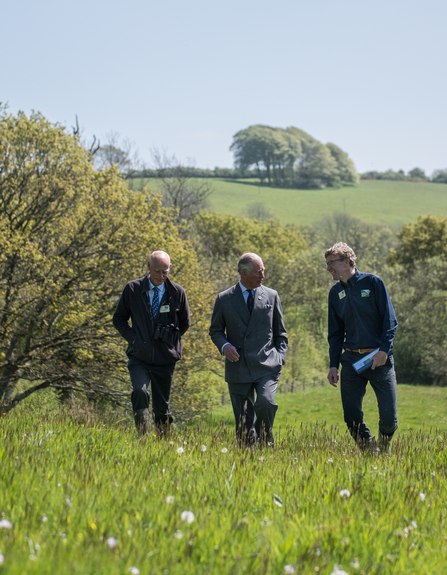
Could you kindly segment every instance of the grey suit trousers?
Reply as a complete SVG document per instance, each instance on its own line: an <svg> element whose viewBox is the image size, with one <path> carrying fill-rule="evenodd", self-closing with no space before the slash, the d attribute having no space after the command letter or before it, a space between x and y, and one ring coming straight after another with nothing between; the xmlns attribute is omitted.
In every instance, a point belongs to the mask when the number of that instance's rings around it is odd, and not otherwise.
<svg viewBox="0 0 447 575"><path fill-rule="evenodd" d="M254 382L237 384L233 383L228 383L229 391L236 423L236 434L239 439L245 439L251 441L258 439L269 442L273 440L272 430L276 413L278 406L275 402L275 395L279 377L281 372L281 368L278 369Z"/></svg>

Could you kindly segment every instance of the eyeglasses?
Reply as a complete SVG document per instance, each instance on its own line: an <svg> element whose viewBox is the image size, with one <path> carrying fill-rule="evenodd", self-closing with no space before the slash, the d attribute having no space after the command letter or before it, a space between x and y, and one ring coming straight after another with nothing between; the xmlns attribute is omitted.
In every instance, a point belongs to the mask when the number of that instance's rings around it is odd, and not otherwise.
<svg viewBox="0 0 447 575"><path fill-rule="evenodd" d="M332 264L339 261L343 261L347 259L348 258L340 258L342 259L338 259L327 262L325 266L326 268L327 270L327 268L332 266Z"/></svg>

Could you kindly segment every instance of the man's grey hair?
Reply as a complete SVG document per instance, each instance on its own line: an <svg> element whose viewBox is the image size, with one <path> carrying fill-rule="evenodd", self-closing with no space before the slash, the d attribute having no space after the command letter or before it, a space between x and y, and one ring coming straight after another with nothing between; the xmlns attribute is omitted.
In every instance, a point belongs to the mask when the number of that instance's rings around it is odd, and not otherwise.
<svg viewBox="0 0 447 575"><path fill-rule="evenodd" d="M254 261L257 260L263 261L257 254L253 253L244 253L240 258L238 264L238 272L240 275L242 271L249 273L253 269Z"/></svg>

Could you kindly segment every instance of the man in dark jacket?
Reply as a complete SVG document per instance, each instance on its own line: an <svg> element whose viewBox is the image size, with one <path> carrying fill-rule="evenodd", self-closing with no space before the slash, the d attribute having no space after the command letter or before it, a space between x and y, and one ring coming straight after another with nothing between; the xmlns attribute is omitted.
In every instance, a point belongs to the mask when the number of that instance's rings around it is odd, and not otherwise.
<svg viewBox="0 0 447 575"><path fill-rule="evenodd" d="M127 348L128 366L133 389L131 398L137 430L141 433L146 433L149 425L149 407L150 401L149 384L152 391L152 410L155 426L158 431L163 431L173 422L169 406L171 387L176 362L182 357L182 342L181 338L190 326L190 316L188 303L185 291L182 287L168 279L171 266L170 256L164 251L155 251L151 255L148 265L148 275L140 279L130 281L124 289L113 317L113 324L129 344Z"/></svg>
<svg viewBox="0 0 447 575"><path fill-rule="evenodd" d="M397 428L397 402L396 379L392 348L397 325L396 316L385 284L379 276L369 273L363 273L355 268L356 256L353 250L346 244L341 242L334 245L325 252L326 266L336 284L331 289L329 294L328 335L330 359L330 369L327 377L331 385L336 387L339 380L338 369L341 362L341 394L345 421L350 432L361 448L375 454L378 449L388 451L390 441ZM373 388L377 399L379 411L379 431L378 446L363 418L362 404L368 381ZM365 359L369 354L373 355L370 368Z"/></svg>

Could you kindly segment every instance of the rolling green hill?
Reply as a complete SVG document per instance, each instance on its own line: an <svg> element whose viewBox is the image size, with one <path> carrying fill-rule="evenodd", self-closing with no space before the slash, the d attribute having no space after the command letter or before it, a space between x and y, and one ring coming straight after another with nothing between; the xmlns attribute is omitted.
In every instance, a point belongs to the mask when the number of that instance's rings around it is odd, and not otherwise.
<svg viewBox="0 0 447 575"><path fill-rule="evenodd" d="M210 210L242 216L248 205L260 201L274 216L279 218L282 223L311 224L325 215L329 215L335 212L345 212L352 216L368 222L385 222L398 227L406 223L415 221L420 214L447 215L447 184L439 184L369 180L362 180L358 186L335 189L313 190L297 190L262 187L255 184L242 181L235 182L216 179L213 183L215 191L210 198Z"/></svg>
<svg viewBox="0 0 447 575"><path fill-rule="evenodd" d="M243 216L249 204L260 203L284 224L291 223L306 225L311 224L335 212L345 212L352 216L368 222L384 222L400 228L403 224L416 221L418 215L447 215L447 184L436 184L400 181L362 180L358 186L335 189L313 190L296 190L279 188L261 187L255 181L245 180L236 180L210 179L214 192L209 199L209 210L217 212ZM144 182L156 192L158 188L158 180L150 179Z"/></svg>

